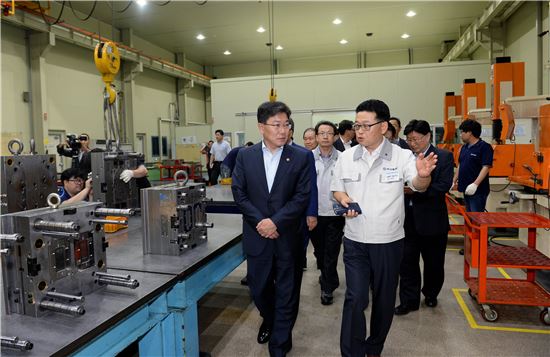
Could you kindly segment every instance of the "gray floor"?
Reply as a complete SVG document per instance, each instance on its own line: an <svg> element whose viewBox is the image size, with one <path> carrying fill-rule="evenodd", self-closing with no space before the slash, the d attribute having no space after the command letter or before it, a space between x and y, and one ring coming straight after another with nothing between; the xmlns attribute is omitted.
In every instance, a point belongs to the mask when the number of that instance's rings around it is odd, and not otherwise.
<svg viewBox="0 0 550 357"><path fill-rule="evenodd" d="M395 318L383 352L383 356L550 356L550 328L539 321L539 309L535 307L507 306L497 306L500 317L496 323L490 323L483 320L476 305L468 295L463 278L463 257L458 254L457 249L461 242L457 239L450 239L446 257L446 280L436 308L429 308L422 305L419 311ZM200 335L201 351L209 352L213 356L268 356L267 345L256 344L256 336L261 320L248 294L247 287L240 285L240 279L245 275L246 262L238 268L201 300L199 307ZM308 268L303 277L299 315L293 331L293 348L288 356L339 356L339 337L345 280L341 258L339 266L341 285L335 292L335 303L329 307L320 304L319 272L315 268L311 245L308 252ZM458 301L463 301L478 328L472 328ZM513 277L523 277L523 272L507 269L506 273ZM499 271L493 270L490 275L501 276ZM510 241L501 241L507 244L515 244ZM369 319L370 309L365 312Z"/></svg>

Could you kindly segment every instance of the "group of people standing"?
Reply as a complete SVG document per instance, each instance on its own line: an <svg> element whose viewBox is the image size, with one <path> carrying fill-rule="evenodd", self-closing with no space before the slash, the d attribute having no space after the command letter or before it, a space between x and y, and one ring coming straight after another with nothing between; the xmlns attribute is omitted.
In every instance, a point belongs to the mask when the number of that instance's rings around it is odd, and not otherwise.
<svg viewBox="0 0 550 357"><path fill-rule="evenodd" d="M269 343L270 356L284 356L292 347L292 329L297 318L304 256L304 236L310 236L318 266L320 270L321 304L333 304L333 291L340 285L336 268L342 240L346 283L340 339L342 356L380 356L394 316L406 314L419 308L422 293L427 307L435 307L444 279L444 259L449 227L445 198L453 183L453 158L451 153L431 145L430 125L425 120L413 120L405 126L404 133L407 140L399 139L400 120L391 117L388 106L380 100L370 99L357 106L355 123L350 121L338 124L323 120L304 132L304 143L307 149L293 145L289 134L293 127L290 108L281 102L265 102L257 110L258 127L262 141L238 152L232 176L232 189L234 198L243 215L243 246L247 259L247 278L252 297L263 319L257 338L259 343ZM493 155L485 155L485 146L479 141L478 123L466 120L460 128L466 148L461 156L457 178L459 189L465 188L466 195L484 192L488 177L481 173L468 183L475 170L488 171ZM369 336L364 312L372 298L372 307ZM425 262L423 287L420 271L420 254ZM316 217L311 217L312 194L316 199ZM335 214L334 205L341 205L346 213L342 216ZM387 138L391 126L397 134ZM395 306L398 285L400 304Z"/></svg>

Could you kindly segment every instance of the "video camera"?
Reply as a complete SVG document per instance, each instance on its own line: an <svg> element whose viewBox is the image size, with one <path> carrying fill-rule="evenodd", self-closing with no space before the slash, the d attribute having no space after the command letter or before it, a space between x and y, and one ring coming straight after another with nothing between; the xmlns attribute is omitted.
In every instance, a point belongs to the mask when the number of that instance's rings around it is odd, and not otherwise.
<svg viewBox="0 0 550 357"><path fill-rule="evenodd" d="M67 141L68 145L70 148L71 152L71 156L78 156L82 145L78 137L74 134L68 134L67 137Z"/></svg>

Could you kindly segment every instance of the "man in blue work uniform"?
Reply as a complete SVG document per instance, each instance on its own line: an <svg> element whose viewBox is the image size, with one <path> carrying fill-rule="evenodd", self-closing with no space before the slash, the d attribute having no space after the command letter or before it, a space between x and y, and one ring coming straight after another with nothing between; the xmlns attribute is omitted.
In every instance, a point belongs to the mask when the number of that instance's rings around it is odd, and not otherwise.
<svg viewBox="0 0 550 357"><path fill-rule="evenodd" d="M454 183L458 183L458 191L464 193L464 200L467 212L484 212L486 203L490 191L489 182L489 170L492 165L493 159L493 150L491 145L480 139L481 131L481 126L478 122L469 119L462 122L459 127L461 138L464 144L461 148L459 159L459 166L454 177Z"/></svg>

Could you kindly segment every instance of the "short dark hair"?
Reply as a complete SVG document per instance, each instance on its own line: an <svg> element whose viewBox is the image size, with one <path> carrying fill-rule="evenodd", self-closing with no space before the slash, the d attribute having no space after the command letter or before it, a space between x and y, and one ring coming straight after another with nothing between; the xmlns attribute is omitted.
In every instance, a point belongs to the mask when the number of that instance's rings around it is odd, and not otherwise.
<svg viewBox="0 0 550 357"><path fill-rule="evenodd" d="M213 140L209 140L208 143L213 143L214 141Z"/></svg>
<svg viewBox="0 0 550 357"><path fill-rule="evenodd" d="M412 132L414 131L423 135L425 135L432 132L429 124L426 120L421 120L413 119L405 126L404 130L404 134L407 135Z"/></svg>
<svg viewBox="0 0 550 357"><path fill-rule="evenodd" d="M337 128L335 124L329 121L321 121L317 123L315 127L315 133L317 136L319 128L321 125L325 125L329 126L333 128L334 134L338 133L337 132Z"/></svg>
<svg viewBox="0 0 550 357"><path fill-rule="evenodd" d="M363 112L373 112L376 114L376 118L380 121L388 121L390 117L390 111L388 106L383 101L375 99L369 99L359 104L356 109L356 113Z"/></svg>
<svg viewBox="0 0 550 357"><path fill-rule="evenodd" d="M68 168L62 172L60 178L62 182L65 181L67 181L74 177L80 178L84 179L81 172L78 168Z"/></svg>
<svg viewBox="0 0 550 357"><path fill-rule="evenodd" d="M475 138L479 138L481 134L482 129L480 123L474 120L468 119L466 120L465 120L460 124L459 129L463 132L471 132L472 134Z"/></svg>
<svg viewBox="0 0 550 357"><path fill-rule="evenodd" d="M400 119L396 117L390 117L388 121L394 120L397 121L398 124L401 129L402 125Z"/></svg>
<svg viewBox="0 0 550 357"><path fill-rule="evenodd" d="M215 132L215 134L219 133L220 135L224 136L224 131L220 129L217 129Z"/></svg>
<svg viewBox="0 0 550 357"><path fill-rule="evenodd" d="M392 138L395 138L397 133L396 129L394 129L396 128L392 126L394 125L389 124L391 125L387 125L388 129L392 134Z"/></svg>
<svg viewBox="0 0 550 357"><path fill-rule="evenodd" d="M252 146L255 144L251 141L248 141L245 145L247 147Z"/></svg>
<svg viewBox="0 0 550 357"><path fill-rule="evenodd" d="M269 118L276 115L280 113L285 113L290 120L291 112L289 107L285 103L276 101L274 102L265 102L261 104L258 108L257 113L257 119L258 123L266 123Z"/></svg>
<svg viewBox="0 0 550 357"><path fill-rule="evenodd" d="M339 135L344 135L344 133L348 130L353 130L353 122L349 120L343 120L338 124L338 128L337 130Z"/></svg>
<svg viewBox="0 0 550 357"><path fill-rule="evenodd" d="M88 141L90 139L90 135L86 133L85 134L84 132L80 134L79 137L79 138L83 136L86 136Z"/></svg>
<svg viewBox="0 0 550 357"><path fill-rule="evenodd" d="M306 128L303 133L303 138L308 131L312 131L315 135L316 134L316 130L314 128L310 127L308 128Z"/></svg>

